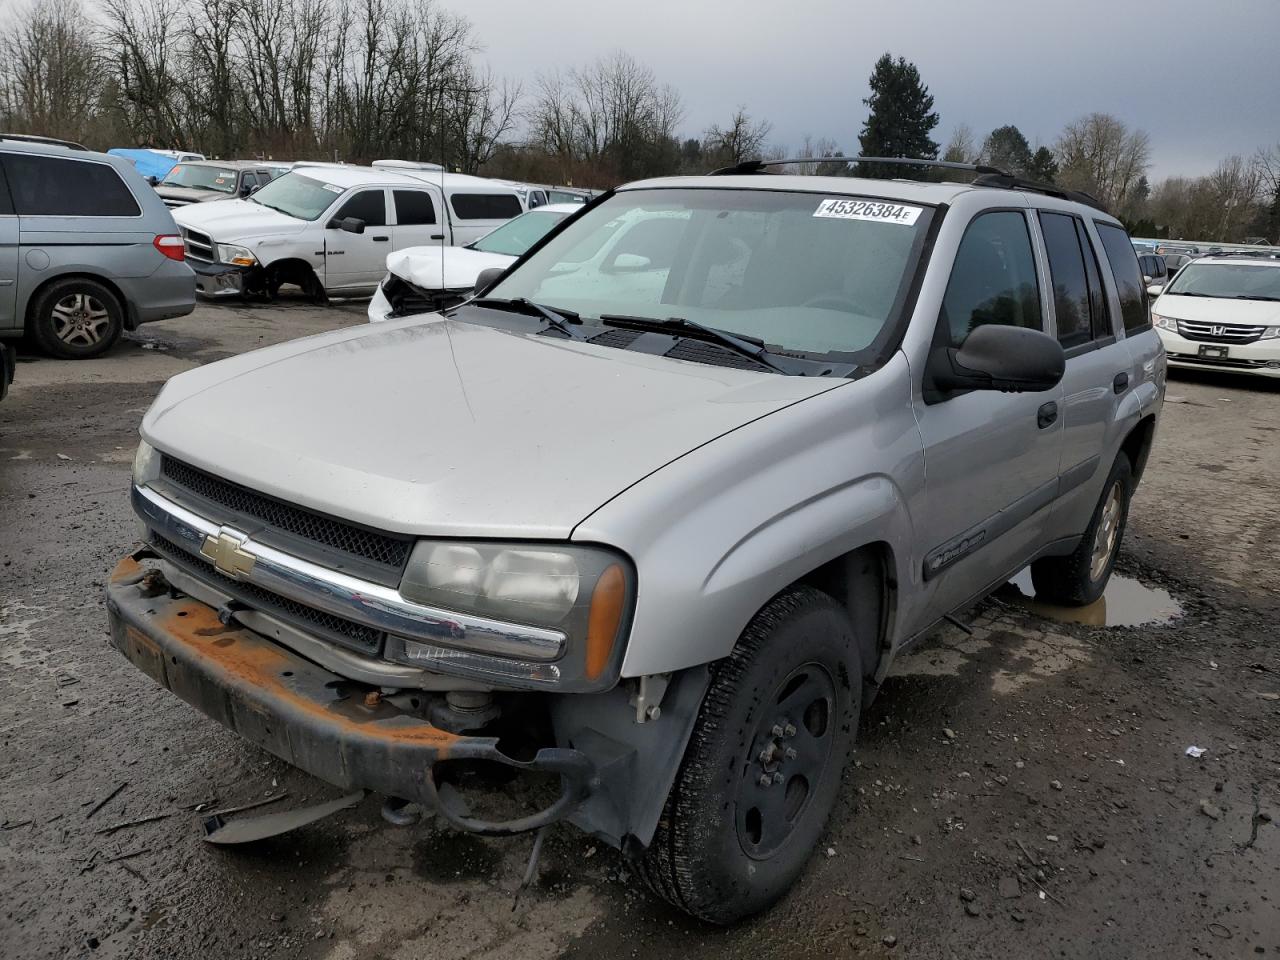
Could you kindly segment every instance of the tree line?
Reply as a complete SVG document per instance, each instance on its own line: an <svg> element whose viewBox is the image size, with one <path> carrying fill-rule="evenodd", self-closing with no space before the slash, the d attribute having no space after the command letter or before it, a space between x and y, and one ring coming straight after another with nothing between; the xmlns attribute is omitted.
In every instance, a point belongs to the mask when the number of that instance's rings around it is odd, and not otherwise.
<svg viewBox="0 0 1280 960"><path fill-rule="evenodd" d="M0 129L72 139L96 148L134 145L198 150L211 156L366 161L382 157L433 160L458 170L523 180L603 187L646 176L701 172L753 158L809 157L795 172L942 178L942 174L899 165L847 165L828 159L843 154L835 140L807 135L793 152L771 140L772 126L740 106L727 119L691 136L685 132L683 98L648 67L620 50L574 68L549 70L524 83L496 76L477 61L481 43L469 21L431 0L35 0L0 27ZM1148 135L1107 114L1093 113L1069 123L1052 143L1032 145L1012 123L979 138L962 122L943 146L932 139L939 124L933 97L914 63L886 54L874 64L857 151L863 156L900 156L984 163L1030 179L1090 192L1141 235L1227 240L1280 235L1280 144L1249 157L1228 156L1210 176L1150 182L1151 147Z"/></svg>

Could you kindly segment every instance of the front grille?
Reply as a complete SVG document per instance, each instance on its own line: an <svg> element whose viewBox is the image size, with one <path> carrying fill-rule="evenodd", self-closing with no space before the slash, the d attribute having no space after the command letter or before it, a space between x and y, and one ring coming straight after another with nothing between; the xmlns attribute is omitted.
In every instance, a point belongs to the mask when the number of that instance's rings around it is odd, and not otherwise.
<svg viewBox="0 0 1280 960"><path fill-rule="evenodd" d="M232 516L206 516L210 521L234 524L246 517L260 522L268 528L260 534L253 530L255 538L328 566L342 567L352 560L361 572L385 584L397 584L413 546L413 538L370 530L348 522L300 508L219 478L167 455L162 455L160 477L179 490L228 511ZM278 533L286 534L291 542L281 542Z"/></svg>
<svg viewBox="0 0 1280 960"><path fill-rule="evenodd" d="M234 580L222 574L203 558L193 555L165 538L152 532L150 544L159 554L246 606L276 616L293 625L341 645L372 655L380 654L384 634L370 627L315 609L252 584Z"/></svg>
<svg viewBox="0 0 1280 960"><path fill-rule="evenodd" d="M212 262L216 260L214 249L214 243L209 235L180 226L180 230L184 243L185 256L191 259L207 262Z"/></svg>
<svg viewBox="0 0 1280 960"><path fill-rule="evenodd" d="M1234 324L1214 324L1181 320L1177 320L1179 334L1185 338L1193 341L1230 344L1248 344L1259 340L1265 330L1265 326L1254 326Z"/></svg>

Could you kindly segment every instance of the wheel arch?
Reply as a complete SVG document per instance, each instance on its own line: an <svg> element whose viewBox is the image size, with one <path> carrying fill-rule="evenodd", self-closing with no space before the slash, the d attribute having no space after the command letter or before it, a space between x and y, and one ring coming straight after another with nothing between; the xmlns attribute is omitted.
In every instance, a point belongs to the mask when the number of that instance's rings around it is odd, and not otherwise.
<svg viewBox="0 0 1280 960"><path fill-rule="evenodd" d="M325 287L323 281L317 273L313 265L304 259L287 255L263 265L262 269L264 273L283 283L293 283L303 289L307 289L307 280L312 279L321 290Z"/></svg>
<svg viewBox="0 0 1280 960"><path fill-rule="evenodd" d="M1132 468L1134 486L1136 487L1141 479L1153 444L1156 421L1154 414L1144 417L1133 427L1122 442L1121 450L1128 458Z"/></svg>
<svg viewBox="0 0 1280 960"><path fill-rule="evenodd" d="M72 270L67 272L55 274L41 280L28 294L24 314L24 330L27 335L32 335L36 305L46 290L55 283L67 280L87 280L100 284L113 294L123 313L122 321L125 329L132 330L136 328L137 322L133 316L132 305L119 286L112 280L102 275L80 270Z"/></svg>
<svg viewBox="0 0 1280 960"><path fill-rule="evenodd" d="M895 614L898 586L893 548L887 541L879 540L862 545L820 565L788 586L786 590L803 585L811 586L834 599L849 616L857 640L865 685L873 682L882 658L889 653L893 619Z"/></svg>

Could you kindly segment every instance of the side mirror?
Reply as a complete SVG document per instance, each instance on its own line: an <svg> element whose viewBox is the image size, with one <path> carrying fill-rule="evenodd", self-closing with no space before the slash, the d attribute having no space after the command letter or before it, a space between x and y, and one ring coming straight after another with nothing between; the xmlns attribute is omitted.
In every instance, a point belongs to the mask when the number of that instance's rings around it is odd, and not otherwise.
<svg viewBox="0 0 1280 960"><path fill-rule="evenodd" d="M1065 353L1057 340L1041 331L1004 325L988 324L975 328L959 348L947 348L935 352L930 361L932 384L937 391L947 392L961 390L998 390L1004 392L1038 392L1051 389L1061 381L1065 370Z"/></svg>
<svg viewBox="0 0 1280 960"><path fill-rule="evenodd" d="M327 226L330 229L336 229L355 234L363 234L365 231L365 223L362 219L351 217L337 218L330 221Z"/></svg>
<svg viewBox="0 0 1280 960"><path fill-rule="evenodd" d="M489 290L505 272L505 268L501 267L490 267L481 271L477 276L474 287L474 292L476 296L484 296Z"/></svg>
<svg viewBox="0 0 1280 960"><path fill-rule="evenodd" d="M1146 288L1147 292L1150 297L1157 297L1161 295L1165 285L1158 283L1151 283Z"/></svg>
<svg viewBox="0 0 1280 960"><path fill-rule="evenodd" d="M256 184L249 187L245 195L247 196L251 196L255 194L261 189L261 184Z"/></svg>
<svg viewBox="0 0 1280 960"><path fill-rule="evenodd" d="M149 175L145 178L152 187L157 186L161 179L154 175Z"/></svg>

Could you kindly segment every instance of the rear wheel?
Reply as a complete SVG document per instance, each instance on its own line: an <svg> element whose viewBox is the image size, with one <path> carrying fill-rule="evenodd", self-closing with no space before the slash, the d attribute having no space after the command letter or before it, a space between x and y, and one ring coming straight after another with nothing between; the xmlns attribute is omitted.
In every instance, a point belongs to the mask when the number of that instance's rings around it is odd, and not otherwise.
<svg viewBox="0 0 1280 960"><path fill-rule="evenodd" d="M1076 550L1068 556L1043 558L1031 564L1032 582L1038 599L1067 606L1085 606L1099 600L1107 586L1123 537L1133 488L1132 467L1126 455L1122 453L1118 457L1109 475L1089 526Z"/></svg>
<svg viewBox="0 0 1280 960"><path fill-rule="evenodd" d="M756 616L729 657L715 665L711 683L658 829L638 867L648 886L659 896L680 909L709 922L727 924L767 908L786 893L803 870L826 825L855 734L861 703L861 667L851 625L845 611L825 594L805 586L778 596Z"/></svg>
<svg viewBox="0 0 1280 960"><path fill-rule="evenodd" d="M123 329L123 308L113 292L101 283L86 278L71 278L53 282L40 293L33 304L30 319L30 331L40 348L48 354L63 359L88 359L105 353L119 338Z"/></svg>

